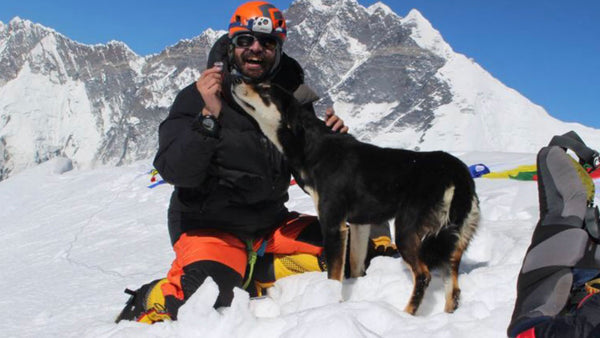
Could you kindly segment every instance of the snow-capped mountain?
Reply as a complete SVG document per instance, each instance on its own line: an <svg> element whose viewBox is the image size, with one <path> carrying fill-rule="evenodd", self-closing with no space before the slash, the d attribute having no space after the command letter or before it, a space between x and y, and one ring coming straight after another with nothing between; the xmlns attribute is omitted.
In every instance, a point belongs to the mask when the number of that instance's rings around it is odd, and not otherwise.
<svg viewBox="0 0 600 338"><path fill-rule="evenodd" d="M590 144L600 144L600 131L577 124L567 124L550 117L542 108L501 83L466 56L455 53L426 19L415 9L402 18L381 2L365 8L353 0L296 0L284 14L291 25L284 50L305 67L307 81L322 97L318 109L323 112L325 106L332 105L360 139L388 146L422 149L534 152L554 134L575 130ZM209 29L191 40L183 40L157 54L143 57L135 54L123 43L114 41L104 45L86 45L78 43L52 29L15 17L8 24L0 23L0 179L58 155L70 157L80 168L102 163L117 165L153 156L157 145L157 128L178 91L198 77L205 66L208 53L213 43L223 32Z"/></svg>

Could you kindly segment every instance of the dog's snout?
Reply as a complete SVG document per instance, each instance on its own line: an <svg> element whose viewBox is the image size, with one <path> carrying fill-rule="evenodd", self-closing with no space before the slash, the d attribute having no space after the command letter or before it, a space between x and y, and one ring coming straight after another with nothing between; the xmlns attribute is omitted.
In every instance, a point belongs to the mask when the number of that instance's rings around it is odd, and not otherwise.
<svg viewBox="0 0 600 338"><path fill-rule="evenodd" d="M234 68L230 74L230 79L233 85L237 85L235 86L242 84L243 80L242 74Z"/></svg>
<svg viewBox="0 0 600 338"><path fill-rule="evenodd" d="M241 76L237 75L232 75L232 82L234 85L238 85L242 84L243 81Z"/></svg>

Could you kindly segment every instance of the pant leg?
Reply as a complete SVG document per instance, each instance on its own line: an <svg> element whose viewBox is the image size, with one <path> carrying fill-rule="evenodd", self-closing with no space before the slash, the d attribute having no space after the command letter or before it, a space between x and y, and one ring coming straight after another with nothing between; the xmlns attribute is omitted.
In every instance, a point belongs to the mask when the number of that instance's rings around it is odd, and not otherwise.
<svg viewBox="0 0 600 338"><path fill-rule="evenodd" d="M283 254L308 253L314 255L319 255L323 252L322 243L322 238L320 226L317 216L303 215L295 213L291 213L283 224L275 230L267 237L266 253Z"/></svg>
<svg viewBox="0 0 600 338"><path fill-rule="evenodd" d="M316 216L304 215L292 212L279 228L268 236L268 242L265 255L257 261L254 276L256 291L253 295L259 295L276 281L281 278L300 273L314 271L323 271L327 270L322 244L323 239L319 221ZM388 223L371 226L369 250L366 265L373 257L382 255L391 256L397 253L397 249L390 239L390 231ZM254 250L258 250L260 243L256 243Z"/></svg>
<svg viewBox="0 0 600 338"><path fill-rule="evenodd" d="M260 295L278 279L288 276L311 271L326 271L324 256L322 258L322 237L318 217L291 213L284 223L266 238L267 242L264 256L259 258L256 264L253 278L256 289L253 295ZM261 243L257 243L257 250Z"/></svg>
<svg viewBox="0 0 600 338"><path fill-rule="evenodd" d="M215 281L219 288L219 295L214 305L216 307L229 306L233 298L233 288L242 285L242 280L246 270L247 260L247 255L244 243L236 237L230 234L216 230L195 230L182 233L174 246L176 257L167 276L169 282L161 286L169 312L176 315L178 309L198 288L209 275Z"/></svg>
<svg viewBox="0 0 600 338"><path fill-rule="evenodd" d="M542 148L538 154L537 162L538 172L538 186L540 206L540 219L533 233L531 243L524 259L517 283L517 297L511 322L508 329L508 336L513 337L534 326L559 316L569 299L573 282L573 268L579 265L591 247L588 233L582 228L587 206L587 201L593 197L593 190L588 189L593 183L587 174L581 172L581 166L568 156L564 150L556 146ZM595 250L591 250L592 256Z"/></svg>

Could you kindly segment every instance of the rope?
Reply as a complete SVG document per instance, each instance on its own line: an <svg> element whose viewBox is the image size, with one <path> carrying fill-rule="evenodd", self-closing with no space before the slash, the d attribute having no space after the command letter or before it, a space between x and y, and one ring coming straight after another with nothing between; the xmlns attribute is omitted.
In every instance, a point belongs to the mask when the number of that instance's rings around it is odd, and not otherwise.
<svg viewBox="0 0 600 338"><path fill-rule="evenodd" d="M246 244L248 255L248 264L249 268L246 280L243 285L243 289L247 289L252 279L254 271L254 267L258 256L262 257L265 253L267 241L265 240L262 241L261 245L257 251L253 251L253 240L246 240Z"/></svg>

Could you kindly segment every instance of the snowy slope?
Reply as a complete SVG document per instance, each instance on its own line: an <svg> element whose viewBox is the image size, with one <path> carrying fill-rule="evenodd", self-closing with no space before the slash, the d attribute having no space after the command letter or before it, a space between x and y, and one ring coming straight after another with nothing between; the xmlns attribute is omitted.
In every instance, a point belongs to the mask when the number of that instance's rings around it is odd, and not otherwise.
<svg viewBox="0 0 600 338"><path fill-rule="evenodd" d="M266 298L250 301L246 292L238 289L232 308L213 310L211 306L216 296L216 285L208 281L181 310L181 321L150 326L128 322L117 325L112 322L127 298L122 292L125 287L135 288L143 283L164 276L173 258L166 226L166 213L171 187L165 184L148 190L150 160L116 168L104 167L93 170L69 170L71 163L65 159L57 158L0 182L0 266L3 272L0 287L4 291L0 332L8 337L291 337L504 337L515 297L516 277L538 215L536 183L506 180L476 179L477 190L481 200L483 220L460 268L460 283L463 291L461 307L453 314L443 313L443 285L436 274L418 314L415 318L402 312L412 287L410 272L398 258L375 258L365 277L339 283L327 280L325 273L313 273L286 278L277 283ZM493 170L508 169L520 164L533 164L535 154L487 153L457 153L468 164L484 162ZM295 187L291 191L290 209L314 213L311 200Z"/></svg>

